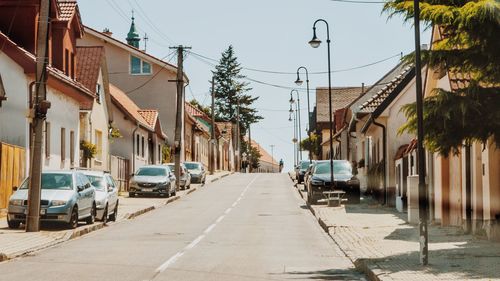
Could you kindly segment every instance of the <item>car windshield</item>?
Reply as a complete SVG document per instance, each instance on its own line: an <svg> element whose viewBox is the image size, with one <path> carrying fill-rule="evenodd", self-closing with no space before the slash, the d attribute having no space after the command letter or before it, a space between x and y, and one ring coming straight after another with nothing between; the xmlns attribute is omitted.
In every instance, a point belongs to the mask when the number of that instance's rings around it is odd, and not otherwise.
<svg viewBox="0 0 500 281"><path fill-rule="evenodd" d="M166 176L167 174L167 169L163 168L158 168L149 167L145 168L141 168L137 171L136 175L139 176Z"/></svg>
<svg viewBox="0 0 500 281"><path fill-rule="evenodd" d="M351 166L348 162L340 161L334 161L333 165L334 171L334 175L339 174L343 174L348 175L352 174L352 170ZM330 163L328 162L323 162L325 163L320 163L318 164L314 173L317 174L330 174Z"/></svg>
<svg viewBox="0 0 500 281"><path fill-rule="evenodd" d="M72 179L72 175L70 174L46 173L47 174L42 174L41 179L41 188L44 189L49 190L47 189L56 190L71 190L73 185L72 184L73 180ZM27 178L20 187L19 189L28 189L29 182L29 178Z"/></svg>
<svg viewBox="0 0 500 281"><path fill-rule="evenodd" d="M105 179L102 176L86 175L90 182L91 182L92 186L94 186L96 190L103 191L105 191L106 185Z"/></svg>
<svg viewBox="0 0 500 281"><path fill-rule="evenodd" d="M194 163L185 163L186 168L189 170L201 170L200 164Z"/></svg>

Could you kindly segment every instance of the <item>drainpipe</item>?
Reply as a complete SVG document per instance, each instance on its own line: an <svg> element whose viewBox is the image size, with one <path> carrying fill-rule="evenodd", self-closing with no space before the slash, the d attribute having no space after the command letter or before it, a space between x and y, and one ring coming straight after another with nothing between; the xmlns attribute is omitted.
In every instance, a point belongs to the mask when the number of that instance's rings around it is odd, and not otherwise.
<svg viewBox="0 0 500 281"><path fill-rule="evenodd" d="M373 124L381 128L382 128L383 134L383 164L384 186L384 205L387 205L388 201L387 195L388 197L387 190L387 176L386 171L387 171L386 167L387 159L387 145L386 132L386 128L383 124L376 122L372 115L370 118Z"/></svg>
<svg viewBox="0 0 500 281"><path fill-rule="evenodd" d="M92 111L89 111L88 115L89 129L89 143L92 143ZM91 169L92 167L92 159L88 159L89 162L87 163L88 165L88 169Z"/></svg>
<svg viewBox="0 0 500 281"><path fill-rule="evenodd" d="M139 128L139 124L137 121L136 126L137 127L133 130L132 135L132 141L133 147L132 152L133 150L132 168L132 172L134 173L135 171L135 167L136 157L135 153L136 149L135 140L136 140L135 136L136 132Z"/></svg>

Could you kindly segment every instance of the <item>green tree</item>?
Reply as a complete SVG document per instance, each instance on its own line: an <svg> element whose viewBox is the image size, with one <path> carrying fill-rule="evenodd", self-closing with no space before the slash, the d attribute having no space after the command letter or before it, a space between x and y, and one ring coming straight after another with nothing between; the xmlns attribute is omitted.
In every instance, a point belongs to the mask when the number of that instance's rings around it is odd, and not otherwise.
<svg viewBox="0 0 500 281"><path fill-rule="evenodd" d="M429 26L440 29L443 39L434 43L431 51L422 51L422 61L434 69L446 69L451 72L471 79L460 90L452 92L441 89L434 89L433 95L424 99L424 119L425 143L427 148L446 156L451 152L457 153L463 144L469 144L475 141L485 142L491 137L495 140L497 147L500 147L500 93L500 41L498 37L500 33L500 2L496 0L481 0L477 1L457 0L422 0L420 6L421 10L420 19ZM412 22L414 9L413 0L394 0L386 3L383 10L391 16L400 15L407 21ZM416 119L416 104L409 104L402 109L409 121L399 130L415 133L417 128ZM409 63L413 61L415 55L410 55L405 58Z"/></svg>
<svg viewBox="0 0 500 281"><path fill-rule="evenodd" d="M216 119L220 121L236 121L236 113L238 101L240 106L239 114L240 118L240 129L241 135L245 135L249 125L257 122L264 118L258 114L256 109L252 107L253 103L259 98L247 94L251 89L248 82L241 81L246 77L241 74L241 67L236 58L233 47L230 45L223 53L218 65L215 67L214 76L215 83L214 87L215 99L215 109Z"/></svg>
<svg viewBox="0 0 500 281"><path fill-rule="evenodd" d="M300 144L301 148L301 150L311 151L313 155L319 156L321 153L321 140L320 136L314 133L310 133L312 134L308 137L302 140Z"/></svg>
<svg viewBox="0 0 500 281"><path fill-rule="evenodd" d="M249 142L244 140L243 140L241 144L242 144L242 155L244 152L247 156L247 160L250 162L252 169L256 169L260 167L260 159L262 156L259 150L255 147L254 146L250 147Z"/></svg>

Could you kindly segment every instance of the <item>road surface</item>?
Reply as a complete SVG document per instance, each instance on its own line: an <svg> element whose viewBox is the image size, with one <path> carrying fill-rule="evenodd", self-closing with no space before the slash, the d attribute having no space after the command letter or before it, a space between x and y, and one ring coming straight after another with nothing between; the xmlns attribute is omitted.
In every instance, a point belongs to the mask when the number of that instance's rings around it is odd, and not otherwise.
<svg viewBox="0 0 500 281"><path fill-rule="evenodd" d="M135 281L152 280L215 280L219 281L250 280L363 280L362 276L354 270L353 266L332 241L320 228L296 192L287 174L236 174L209 185L173 203L132 220L124 221L82 237L39 252L30 256L0 263L0 280L38 280L42 281L65 280L131 280Z"/></svg>

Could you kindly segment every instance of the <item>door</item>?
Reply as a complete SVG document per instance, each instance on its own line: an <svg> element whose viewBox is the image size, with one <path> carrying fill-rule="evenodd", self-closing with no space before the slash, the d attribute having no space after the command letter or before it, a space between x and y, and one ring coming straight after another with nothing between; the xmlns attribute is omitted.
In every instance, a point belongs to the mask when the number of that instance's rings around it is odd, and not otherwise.
<svg viewBox="0 0 500 281"><path fill-rule="evenodd" d="M86 216L90 215L94 197L94 190L90 182L87 177L81 174L78 174L78 177L80 177L80 180L84 189L80 192L82 204L82 208L80 208L81 210L82 216Z"/></svg>
<svg viewBox="0 0 500 281"><path fill-rule="evenodd" d="M109 211L114 210L118 200L118 189L114 181L110 175L105 175L105 178L107 182L108 190L108 197Z"/></svg>

